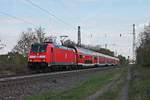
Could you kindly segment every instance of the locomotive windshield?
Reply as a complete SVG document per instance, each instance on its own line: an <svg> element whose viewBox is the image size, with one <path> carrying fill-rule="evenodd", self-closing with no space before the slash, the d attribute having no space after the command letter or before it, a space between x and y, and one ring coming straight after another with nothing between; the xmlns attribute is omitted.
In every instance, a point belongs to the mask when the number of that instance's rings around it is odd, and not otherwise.
<svg viewBox="0 0 150 100"><path fill-rule="evenodd" d="M33 44L31 47L31 51L34 52L45 52L47 47L47 44Z"/></svg>

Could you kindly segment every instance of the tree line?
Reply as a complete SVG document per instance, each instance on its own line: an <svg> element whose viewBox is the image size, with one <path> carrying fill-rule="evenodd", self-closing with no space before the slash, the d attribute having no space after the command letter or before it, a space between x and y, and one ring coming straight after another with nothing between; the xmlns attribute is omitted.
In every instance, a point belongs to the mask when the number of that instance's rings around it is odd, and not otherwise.
<svg viewBox="0 0 150 100"><path fill-rule="evenodd" d="M139 45L136 50L136 60L137 64L140 64L144 66L149 66L150 64L150 23L149 25L145 26L143 31L140 33L139 37L140 37L138 42L139 44Z"/></svg>

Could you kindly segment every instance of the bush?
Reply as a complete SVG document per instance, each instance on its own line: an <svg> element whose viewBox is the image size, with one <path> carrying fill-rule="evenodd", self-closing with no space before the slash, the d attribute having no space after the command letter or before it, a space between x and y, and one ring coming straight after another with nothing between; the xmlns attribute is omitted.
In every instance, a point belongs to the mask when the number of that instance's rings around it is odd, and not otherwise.
<svg viewBox="0 0 150 100"><path fill-rule="evenodd" d="M137 56L136 57L137 63L145 66L150 66L150 23L147 27L146 25L143 32L141 32L140 37L140 43L139 48L138 46L136 52Z"/></svg>
<svg viewBox="0 0 150 100"><path fill-rule="evenodd" d="M26 68L27 64L27 58L22 55L18 53L9 53L6 55L0 55L0 68L1 72L0 70L1 73L5 71L9 71L15 73L25 73L27 70L27 66Z"/></svg>

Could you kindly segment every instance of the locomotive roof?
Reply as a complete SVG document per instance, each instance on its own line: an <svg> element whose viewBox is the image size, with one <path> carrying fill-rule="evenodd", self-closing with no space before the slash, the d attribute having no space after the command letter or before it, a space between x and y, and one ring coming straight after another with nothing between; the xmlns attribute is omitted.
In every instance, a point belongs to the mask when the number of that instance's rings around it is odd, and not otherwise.
<svg viewBox="0 0 150 100"><path fill-rule="evenodd" d="M76 51L72 48L71 48L61 45L55 45L56 48L60 48L68 50L73 50Z"/></svg>

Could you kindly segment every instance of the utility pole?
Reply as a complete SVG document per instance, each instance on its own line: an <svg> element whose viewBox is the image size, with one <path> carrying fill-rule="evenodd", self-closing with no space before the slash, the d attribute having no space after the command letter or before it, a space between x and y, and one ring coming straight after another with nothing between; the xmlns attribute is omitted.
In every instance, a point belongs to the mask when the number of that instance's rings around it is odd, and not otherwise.
<svg viewBox="0 0 150 100"><path fill-rule="evenodd" d="M105 45L105 49L107 49L107 42Z"/></svg>
<svg viewBox="0 0 150 100"><path fill-rule="evenodd" d="M105 49L107 49L108 44L107 43L107 34L105 34L105 41L106 41L105 45Z"/></svg>
<svg viewBox="0 0 150 100"><path fill-rule="evenodd" d="M135 28L135 24L133 24L133 49L132 47L133 51L133 63L136 63L136 42L135 44L136 40Z"/></svg>
<svg viewBox="0 0 150 100"><path fill-rule="evenodd" d="M80 26L78 26L78 41L77 45L80 46L81 46L81 35Z"/></svg>

